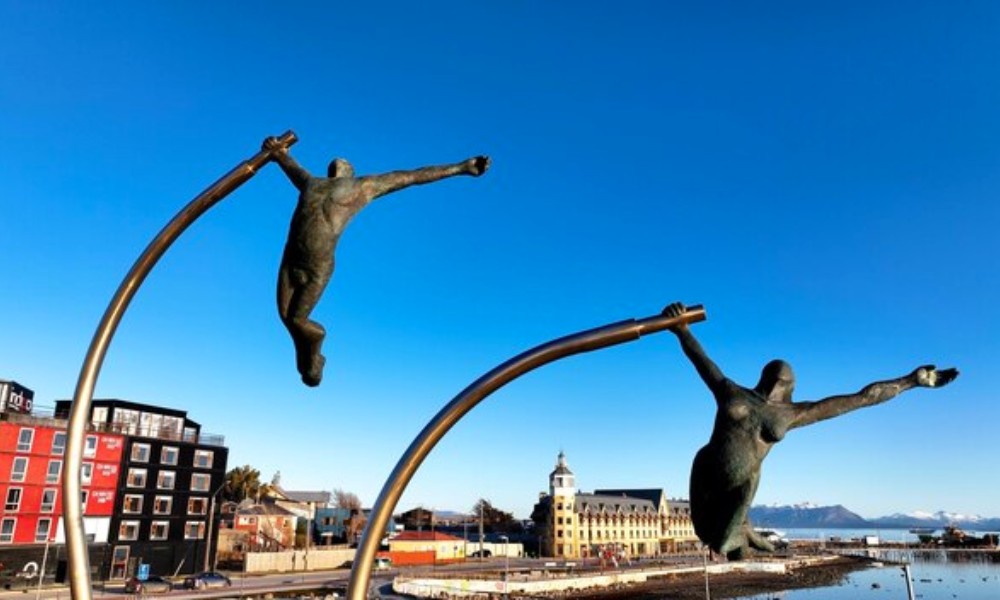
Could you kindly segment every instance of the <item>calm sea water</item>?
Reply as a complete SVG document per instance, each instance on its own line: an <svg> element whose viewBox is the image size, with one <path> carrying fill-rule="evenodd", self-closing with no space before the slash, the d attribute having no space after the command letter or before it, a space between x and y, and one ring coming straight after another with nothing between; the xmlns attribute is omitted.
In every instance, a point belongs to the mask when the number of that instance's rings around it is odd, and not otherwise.
<svg viewBox="0 0 1000 600"><path fill-rule="evenodd" d="M961 552L955 553L938 550L895 550L875 557L890 561L903 561L909 563L914 597L923 600L1000 600L1000 560L996 553ZM776 592L744 597L739 600L837 600L841 599L904 600L908 598L906 582L902 567L888 564L884 567L864 569L850 574L840 583L826 587ZM787 539L829 539L832 535L846 539L875 535L886 541L916 541L916 537L904 530L793 530L785 530Z"/></svg>
<svg viewBox="0 0 1000 600"><path fill-rule="evenodd" d="M918 534L911 533L908 529L876 529L872 528L862 529L849 529L832 528L828 529L806 528L776 528L776 530L782 532L788 540L806 540L811 541L828 540L833 536L845 541L874 535L885 542L915 544L919 542ZM979 537L987 533L997 533L981 531L964 530L967 534ZM935 535L941 535L943 529L935 531Z"/></svg>

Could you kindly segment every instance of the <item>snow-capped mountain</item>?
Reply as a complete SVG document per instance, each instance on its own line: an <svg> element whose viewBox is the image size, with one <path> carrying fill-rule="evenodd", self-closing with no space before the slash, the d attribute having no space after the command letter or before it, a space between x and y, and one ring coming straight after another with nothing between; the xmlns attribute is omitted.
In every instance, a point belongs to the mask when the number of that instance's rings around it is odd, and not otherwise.
<svg viewBox="0 0 1000 600"><path fill-rule="evenodd" d="M750 511L750 519L757 527L800 528L933 528L938 529L948 525L954 525L966 530L982 532L1000 531L1000 518L991 518L946 511L929 512L925 511L915 511L907 513L898 513L873 519L866 519L840 505L828 506L820 506L806 502L793 505L783 505L753 506Z"/></svg>
<svg viewBox="0 0 1000 600"><path fill-rule="evenodd" d="M932 527L939 528L948 525L955 525L961 528L983 531L1000 529L1000 518L988 518L977 515L970 515L940 510L932 513L927 511L914 511L907 513L897 513L871 520L873 525L885 527Z"/></svg>

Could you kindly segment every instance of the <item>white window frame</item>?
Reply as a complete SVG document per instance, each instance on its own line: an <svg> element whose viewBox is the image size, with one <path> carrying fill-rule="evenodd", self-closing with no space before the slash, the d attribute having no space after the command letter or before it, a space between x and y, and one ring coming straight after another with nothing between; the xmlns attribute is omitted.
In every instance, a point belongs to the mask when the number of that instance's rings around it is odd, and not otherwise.
<svg viewBox="0 0 1000 600"><path fill-rule="evenodd" d="M126 483L126 487L133 488L143 488L146 486L148 475L148 470L144 468L129 468Z"/></svg>
<svg viewBox="0 0 1000 600"><path fill-rule="evenodd" d="M198 492L209 492L211 485L211 477L209 474L197 473L192 473L190 486L190 490ZM202 484L196 484L196 482L205 482Z"/></svg>
<svg viewBox="0 0 1000 600"><path fill-rule="evenodd" d="M51 534L52 524L52 519L47 517L45 518L39 518L36 524L35 539L35 543L43 543L48 542ZM43 534L42 526L44 522L45 528Z"/></svg>
<svg viewBox="0 0 1000 600"><path fill-rule="evenodd" d="M155 520L151 522L149 538L151 540L167 540L169 535L169 526L170 522L166 520ZM158 528L162 528L162 534L158 535L156 533Z"/></svg>
<svg viewBox="0 0 1000 600"><path fill-rule="evenodd" d="M133 541L138 539L139 531L139 520L123 520L120 524L118 534L118 540L125 541ZM127 530L134 528L134 535L126 535Z"/></svg>
<svg viewBox="0 0 1000 600"><path fill-rule="evenodd" d="M25 481L29 465L29 457L15 456L11 464L10 481L13 482L23 482ZM17 468L19 464L22 465L20 469Z"/></svg>
<svg viewBox="0 0 1000 600"><path fill-rule="evenodd" d="M123 497L122 510L123 514L142 514L143 498L142 494L125 494ZM135 503L134 508L130 508L130 503Z"/></svg>
<svg viewBox="0 0 1000 600"><path fill-rule="evenodd" d="M190 497L188 501L187 514L190 515L206 515L208 510L208 499L204 497ZM199 503L201 510L197 510Z"/></svg>
<svg viewBox="0 0 1000 600"><path fill-rule="evenodd" d="M85 442L83 452L83 457L92 457L96 456L97 449L98 443L98 437L95 435L89 435L85 437Z"/></svg>
<svg viewBox="0 0 1000 600"><path fill-rule="evenodd" d="M133 443L131 448L130 459L133 462L147 463L150 461L151 451L151 446L147 443Z"/></svg>
<svg viewBox="0 0 1000 600"><path fill-rule="evenodd" d="M178 464L179 458L179 448L174 446L163 446L161 449L160 464L174 466ZM172 454L172 461L170 459Z"/></svg>
<svg viewBox="0 0 1000 600"><path fill-rule="evenodd" d="M18 512L23 498L23 489L19 487L9 487L5 499L5 503L4 510L8 512Z"/></svg>
<svg viewBox="0 0 1000 600"><path fill-rule="evenodd" d="M108 407L104 406L92 408L91 423L95 425L103 425L107 423L108 411Z"/></svg>
<svg viewBox="0 0 1000 600"><path fill-rule="evenodd" d="M166 490L171 490L175 489L176 483L176 472L171 470L161 470L158 475L157 482L157 489ZM169 485L165 485L165 481L169 479Z"/></svg>
<svg viewBox="0 0 1000 600"><path fill-rule="evenodd" d="M61 477L63 462L61 459L50 459L47 467L45 483L58 483ZM58 466L53 477L52 469L54 464Z"/></svg>
<svg viewBox="0 0 1000 600"><path fill-rule="evenodd" d="M33 444L33 440L35 432L33 428L21 428L19 431L16 448L18 452L30 452ZM27 434L27 439L25 442L25 434Z"/></svg>
<svg viewBox="0 0 1000 600"><path fill-rule="evenodd" d="M55 488L45 488L42 493L40 507L40 512L45 513L49 513L54 512L54 510L58 496L58 490ZM51 500L47 502L45 501L46 495L51 493Z"/></svg>
<svg viewBox="0 0 1000 600"><path fill-rule="evenodd" d="M81 483L84 485L88 485L92 482L94 466L93 463L84 462L81 466Z"/></svg>
<svg viewBox="0 0 1000 600"><path fill-rule="evenodd" d="M195 468L204 469L209 469L212 467L214 460L214 452L209 450L202 450L196 449L194 452L193 465Z"/></svg>
<svg viewBox="0 0 1000 600"><path fill-rule="evenodd" d="M63 431L58 431L53 434L51 449L51 454L56 455L63 455L65 451L65 447L67 438L67 433ZM57 440L61 440L61 444L57 444Z"/></svg>
<svg viewBox="0 0 1000 600"><path fill-rule="evenodd" d="M184 528L184 540L197 540L204 539L205 531L205 521L186 521ZM196 533L192 536L192 528L196 528Z"/></svg>
<svg viewBox="0 0 1000 600"><path fill-rule="evenodd" d="M158 495L154 497L153 514L156 515L169 515L172 511L172 506L173 496ZM161 510L161 504L165 505Z"/></svg>
<svg viewBox="0 0 1000 600"><path fill-rule="evenodd" d="M81 510L85 515L87 510L87 505L89 498L89 490L83 489L85 490L81 490Z"/></svg>
<svg viewBox="0 0 1000 600"><path fill-rule="evenodd" d="M8 517L6 518L0 519L0 544L9 544L13 543L14 537L16 530L17 519ZM9 525L10 523L9 532L6 531L8 523Z"/></svg>

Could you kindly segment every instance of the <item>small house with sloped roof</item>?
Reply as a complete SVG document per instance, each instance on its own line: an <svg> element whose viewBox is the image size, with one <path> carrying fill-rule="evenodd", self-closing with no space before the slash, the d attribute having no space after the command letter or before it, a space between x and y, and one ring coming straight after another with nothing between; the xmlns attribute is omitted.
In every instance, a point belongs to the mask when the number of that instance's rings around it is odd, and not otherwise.
<svg viewBox="0 0 1000 600"><path fill-rule="evenodd" d="M434 562L446 562L465 559L465 539L440 532L432 531L404 531L389 540L390 553L394 555L398 553L427 553L432 552ZM394 562L398 562L394 557Z"/></svg>

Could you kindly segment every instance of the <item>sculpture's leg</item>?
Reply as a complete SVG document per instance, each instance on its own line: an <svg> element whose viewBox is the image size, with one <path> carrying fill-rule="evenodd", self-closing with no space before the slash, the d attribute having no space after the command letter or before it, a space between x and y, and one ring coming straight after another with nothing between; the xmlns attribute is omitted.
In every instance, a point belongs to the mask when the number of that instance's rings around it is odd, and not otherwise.
<svg viewBox="0 0 1000 600"><path fill-rule="evenodd" d="M325 359L321 352L322 343L325 337L325 329L317 322L306 319L293 321L288 325L295 344L297 368L305 384L314 387L319 385L322 379Z"/></svg>
<svg viewBox="0 0 1000 600"><path fill-rule="evenodd" d="M325 328L319 323L310 319L309 316L320 298L328 280L312 278L294 270L282 267L279 274L278 302L282 320L292 338L295 347L297 368L305 385L318 386L322 378L325 359L321 353L322 344L326 334Z"/></svg>

